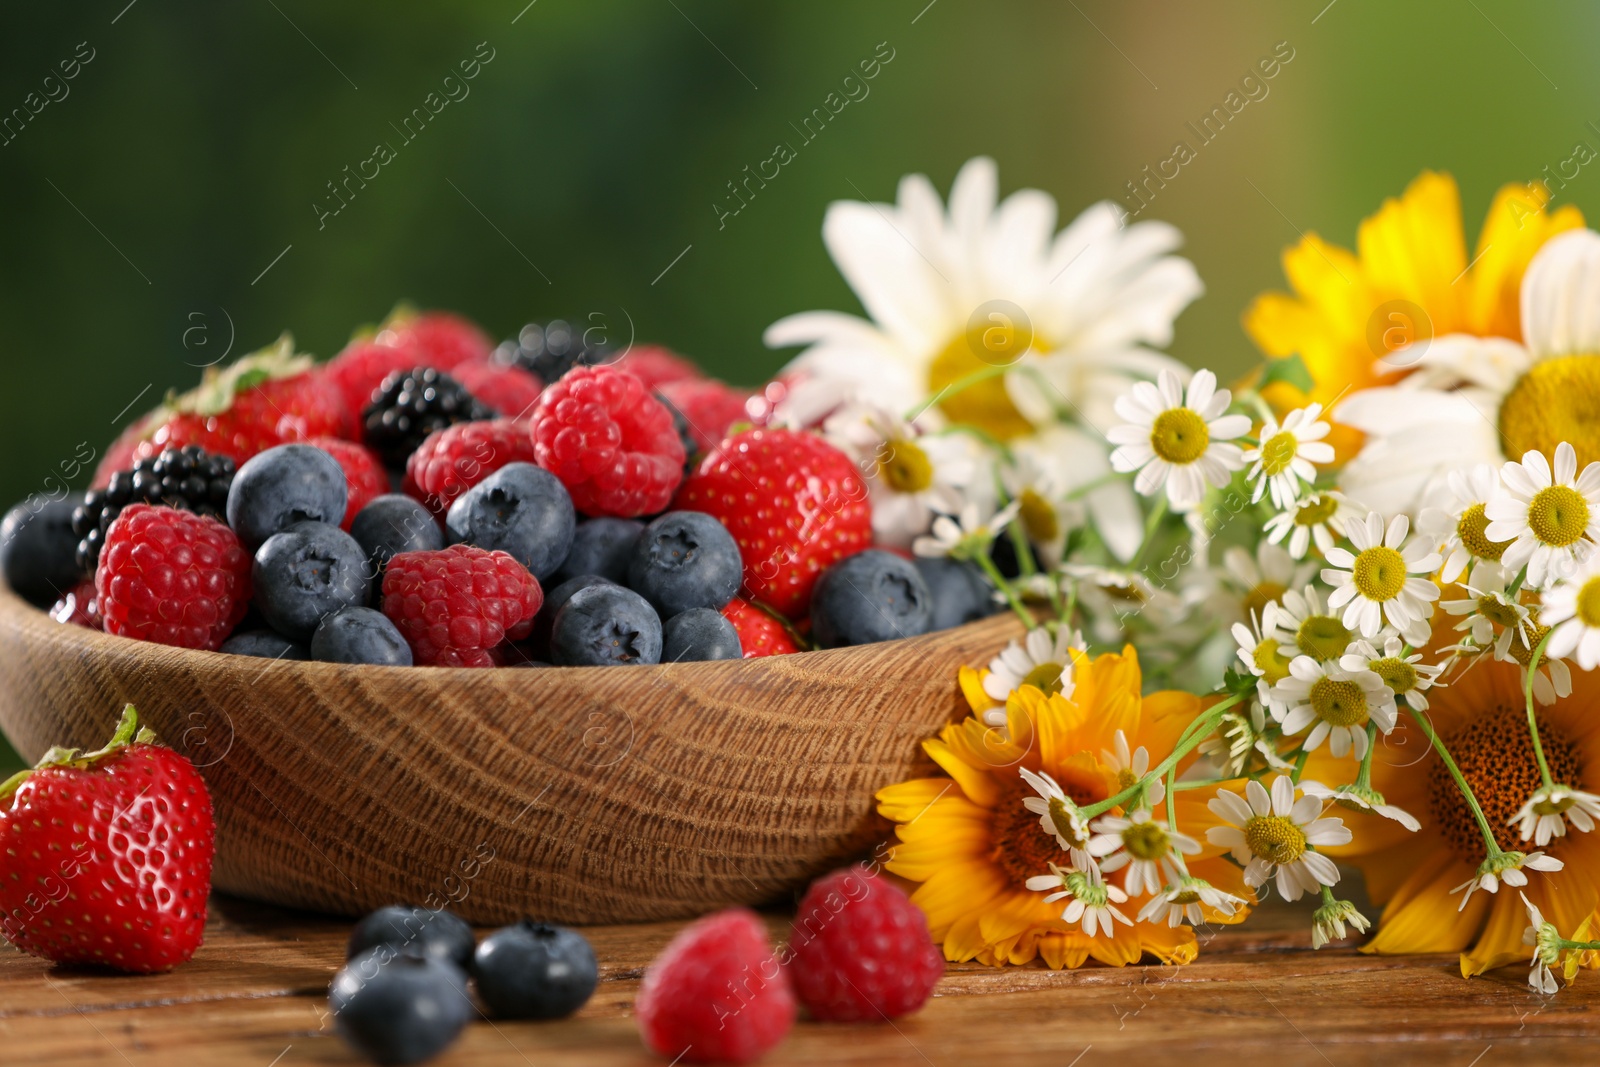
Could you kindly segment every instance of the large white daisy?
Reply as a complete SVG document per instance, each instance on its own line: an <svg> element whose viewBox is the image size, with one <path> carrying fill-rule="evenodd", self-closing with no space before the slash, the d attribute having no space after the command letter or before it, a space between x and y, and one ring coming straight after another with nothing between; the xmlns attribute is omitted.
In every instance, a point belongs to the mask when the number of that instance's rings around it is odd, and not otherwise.
<svg viewBox="0 0 1600 1067"><path fill-rule="evenodd" d="M1246 784L1244 797L1221 788L1207 807L1227 825L1210 827L1205 836L1210 843L1229 849L1235 860L1244 865L1244 882L1255 888L1275 877L1277 890L1289 902L1337 883L1340 875L1333 861L1313 848L1350 843L1353 835L1340 818L1320 818L1322 799L1309 795L1296 798L1296 787L1287 774L1274 778L1270 792L1260 781L1252 780Z"/></svg>

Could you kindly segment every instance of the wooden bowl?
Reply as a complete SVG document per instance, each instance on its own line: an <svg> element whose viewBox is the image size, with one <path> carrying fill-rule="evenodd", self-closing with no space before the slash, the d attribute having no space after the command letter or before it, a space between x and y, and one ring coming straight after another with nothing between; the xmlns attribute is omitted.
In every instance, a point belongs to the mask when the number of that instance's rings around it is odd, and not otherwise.
<svg viewBox="0 0 1600 1067"><path fill-rule="evenodd" d="M124 703L200 768L213 794L218 819L217 888L270 903L352 915L397 901L451 907L474 923L505 923L525 916L572 923L664 920L776 899L873 846L889 829L874 813L875 790L931 768L918 743L965 711L955 680L959 665L985 662L1022 629L1010 613L942 633L875 645L752 660L639 667L480 670L376 667L262 660L136 642L56 622L0 585L0 726L29 762L56 743L92 748L104 743Z"/></svg>

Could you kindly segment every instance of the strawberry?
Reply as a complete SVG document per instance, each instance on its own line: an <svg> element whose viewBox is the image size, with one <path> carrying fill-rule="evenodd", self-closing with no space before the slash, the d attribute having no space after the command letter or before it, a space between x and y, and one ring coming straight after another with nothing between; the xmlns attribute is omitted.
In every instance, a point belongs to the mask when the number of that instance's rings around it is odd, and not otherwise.
<svg viewBox="0 0 1600 1067"><path fill-rule="evenodd" d="M745 405L753 394L714 379L685 379L665 383L659 387L659 393L683 415L695 444L694 453L703 453L715 447L735 423L750 421Z"/></svg>
<svg viewBox="0 0 1600 1067"><path fill-rule="evenodd" d="M699 379L703 376L701 371L690 361L663 346L655 345L634 345L609 365L627 371L642 381L648 389L655 389L668 382Z"/></svg>
<svg viewBox="0 0 1600 1067"><path fill-rule="evenodd" d="M422 364L448 371L465 362L486 362L495 346L481 328L462 316L440 311L419 312L403 303L394 310L373 339L382 344L419 350L424 356Z"/></svg>
<svg viewBox="0 0 1600 1067"><path fill-rule="evenodd" d="M772 615L743 599L736 597L722 609L721 614L732 623L739 637L744 658L755 658L794 653L800 650L793 637L783 623Z"/></svg>
<svg viewBox="0 0 1600 1067"><path fill-rule="evenodd" d="M136 973L162 972L189 960L202 942L214 852L215 832L212 804L204 782L189 761L169 748L156 745L149 729L139 729L135 708L128 706L109 745L92 753L53 747L36 767L0 784L0 834L7 860L0 872L0 933L22 950L57 963L96 964Z"/></svg>
<svg viewBox="0 0 1600 1067"><path fill-rule="evenodd" d="M751 596L790 618L806 613L813 587L824 569L834 562L869 547L872 541L871 513L866 486L850 458L814 433L785 429L752 429L729 437L706 456L681 487L673 507L710 513L726 526L739 544L744 565L744 586Z"/></svg>

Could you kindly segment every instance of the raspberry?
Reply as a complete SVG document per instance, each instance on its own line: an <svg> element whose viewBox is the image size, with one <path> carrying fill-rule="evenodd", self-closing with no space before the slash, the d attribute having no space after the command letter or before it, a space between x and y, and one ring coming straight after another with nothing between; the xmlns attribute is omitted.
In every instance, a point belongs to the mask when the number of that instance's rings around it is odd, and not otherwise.
<svg viewBox="0 0 1600 1067"><path fill-rule="evenodd" d="M633 374L649 389L655 389L667 383L702 378L702 372L692 362L662 346L654 345L635 345L609 365Z"/></svg>
<svg viewBox="0 0 1600 1067"><path fill-rule="evenodd" d="M537 376L519 367L485 363L464 363L452 370L451 375L481 402L503 416L524 419L532 413L542 389L542 383Z"/></svg>
<svg viewBox="0 0 1600 1067"><path fill-rule="evenodd" d="M794 1023L796 1002L757 915L746 909L731 909L702 918L680 931L645 971L634 1007L644 1041L657 1055L687 1062L752 1062L778 1044Z"/></svg>
<svg viewBox="0 0 1600 1067"><path fill-rule="evenodd" d="M786 970L798 997L816 1020L841 1022L890 1020L915 1010L928 998L944 971L944 958L931 939L925 914L899 889L860 864L831 873L813 882L801 902L792 929Z"/></svg>
<svg viewBox="0 0 1600 1067"><path fill-rule="evenodd" d="M347 486L347 506L340 527L348 532L357 513L374 499L391 491L389 478L379 459L369 450L360 445L335 438L319 437L305 442L331 455L344 472Z"/></svg>
<svg viewBox="0 0 1600 1067"><path fill-rule="evenodd" d="M403 306L394 311L381 329L376 339L381 343L419 350L423 355L422 364L448 371L468 362L486 362L495 346L481 328L462 316L440 311L420 312Z"/></svg>
<svg viewBox="0 0 1600 1067"><path fill-rule="evenodd" d="M246 613L251 593L251 559L232 530L216 519L165 507L135 503L123 510L107 532L94 583L107 633L175 646L215 651Z"/></svg>
<svg viewBox="0 0 1600 1067"><path fill-rule="evenodd" d="M723 608L721 614L733 624L739 636L745 659L794 653L799 650L792 637L781 622L759 608L742 599L736 597Z"/></svg>
<svg viewBox="0 0 1600 1067"><path fill-rule="evenodd" d="M62 596L50 610L50 616L60 623L77 625L94 630L103 630L104 626L99 609L94 580L86 579Z"/></svg>
<svg viewBox="0 0 1600 1067"><path fill-rule="evenodd" d="M320 370L325 380L335 391L341 405L345 436L357 439L365 410L372 402L375 393L392 374L407 372L417 367L430 365L428 359L414 347L382 344L369 340L360 340L350 344Z"/></svg>
<svg viewBox="0 0 1600 1067"><path fill-rule="evenodd" d="M814 433L785 429L752 429L726 439L702 460L697 470L686 479L673 507L708 512L723 522L739 543L745 569L745 587L751 595L792 619L806 613L815 584L824 569L840 559L867 548L872 542L871 512L866 487L850 458Z"/></svg>
<svg viewBox="0 0 1600 1067"><path fill-rule="evenodd" d="M404 492L429 507L436 515L443 516L455 499L502 467L513 462L534 462L534 447L526 422L510 418L460 423L432 433L407 461Z"/></svg>
<svg viewBox="0 0 1600 1067"><path fill-rule="evenodd" d="M538 580L506 552L491 552L461 544L441 550L402 553L391 558L384 573L382 609L410 644L416 664L434 666L489 667L497 665L493 651L506 640L520 640L530 633L533 619L544 599Z"/></svg>
<svg viewBox="0 0 1600 1067"><path fill-rule="evenodd" d="M578 511L590 516L634 517L664 511L682 479L685 452L675 430L671 413L633 375L607 367L578 366L544 391L531 421L536 463L555 474L567 488Z"/></svg>
<svg viewBox="0 0 1600 1067"><path fill-rule="evenodd" d="M723 439L729 427L736 423L750 421L745 406L751 394L714 379L672 381L659 386L659 392L686 418L698 452L710 451Z"/></svg>

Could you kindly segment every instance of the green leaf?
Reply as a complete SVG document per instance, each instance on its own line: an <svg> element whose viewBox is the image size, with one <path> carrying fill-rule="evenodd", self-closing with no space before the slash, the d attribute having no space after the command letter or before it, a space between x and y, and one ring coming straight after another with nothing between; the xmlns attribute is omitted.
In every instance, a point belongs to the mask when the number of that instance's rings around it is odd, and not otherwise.
<svg viewBox="0 0 1600 1067"><path fill-rule="evenodd" d="M1272 359L1267 362L1257 386L1258 391L1265 390L1268 386L1278 382L1283 382L1302 392L1309 392L1314 384L1314 379L1299 354L1295 353L1283 358Z"/></svg>

